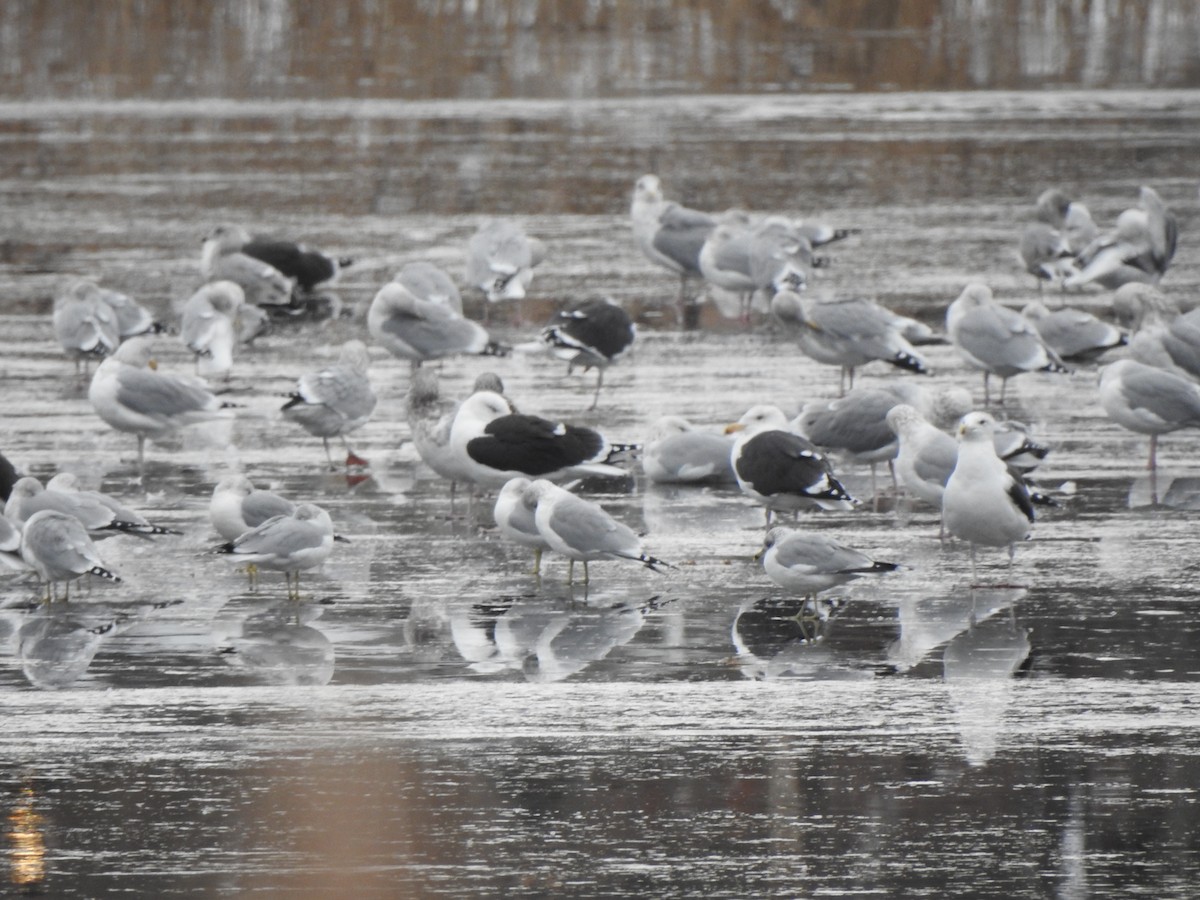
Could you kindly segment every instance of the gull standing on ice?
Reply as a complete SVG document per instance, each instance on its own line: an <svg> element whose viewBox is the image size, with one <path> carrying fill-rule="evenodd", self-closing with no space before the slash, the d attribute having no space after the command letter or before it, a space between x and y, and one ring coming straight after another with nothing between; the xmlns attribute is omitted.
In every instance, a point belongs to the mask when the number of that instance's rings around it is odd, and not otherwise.
<svg viewBox="0 0 1200 900"><path fill-rule="evenodd" d="M55 583L64 582L64 600L69 600L69 582L86 574L91 574L116 582L122 581L100 558L82 523L72 515L55 510L43 509L33 514L23 525L19 552L26 564L36 572L44 587L44 599L52 602L55 598Z"/></svg>
<svg viewBox="0 0 1200 900"><path fill-rule="evenodd" d="M241 226L224 225L219 227L223 237L223 246L227 252L238 252L267 264L295 283L296 287L306 292L311 292L319 286L336 281L342 269L352 264L353 260L348 257L333 257L300 243L264 236L252 236Z"/></svg>
<svg viewBox="0 0 1200 900"><path fill-rule="evenodd" d="M535 550L534 564L531 574L539 576L542 553L551 547L537 527L535 516L537 497L530 489L533 482L526 477L516 477L506 482L499 492L494 508L494 518L502 536L520 545Z"/></svg>
<svg viewBox="0 0 1200 900"><path fill-rule="evenodd" d="M236 226L218 225L206 236L202 248L200 272L205 281L233 281L243 289L246 302L257 306L278 308L291 305L295 281L268 263L242 252L246 232Z"/></svg>
<svg viewBox="0 0 1200 900"><path fill-rule="evenodd" d="M461 354L503 356L507 350L491 339L484 327L455 311L450 305L417 297L402 283L395 281L387 283L377 292L368 311L367 324L371 337L395 357L408 360L414 370L424 362Z"/></svg>
<svg viewBox="0 0 1200 900"><path fill-rule="evenodd" d="M121 340L117 316L114 310L101 299L99 289L92 281L76 280L55 297L52 320L55 334L64 351L74 360L77 375L82 361L84 374L87 370L87 362L92 359L102 359L114 352Z"/></svg>
<svg viewBox="0 0 1200 900"><path fill-rule="evenodd" d="M188 425L232 416L232 411L222 401L193 379L159 372L150 367L152 340L148 335L130 339L120 346L114 355L104 360L93 376L87 395L97 415L114 429L136 435L138 443L138 477L144 476L144 444L147 437L160 437Z"/></svg>
<svg viewBox="0 0 1200 900"><path fill-rule="evenodd" d="M220 547L218 551L259 567L284 572L289 599L299 600L300 572L321 565L330 554L335 540L347 541L334 533L332 521L326 511L313 504L303 503L297 506L291 516L275 516Z"/></svg>
<svg viewBox="0 0 1200 900"><path fill-rule="evenodd" d="M359 340L349 340L343 346L336 364L302 376L297 383L297 389L281 410L285 418L298 424L312 435L321 437L331 470L335 468L329 450L329 437L339 437L347 452L346 465L366 465L367 461L354 453L345 436L366 424L377 403L368 375L370 359L366 346Z"/></svg>
<svg viewBox="0 0 1200 900"><path fill-rule="evenodd" d="M647 173L636 181L630 212L635 243L650 262L680 275L679 302L684 301L688 277L701 277L699 256L709 235L717 225L716 220L709 214L664 200L659 177Z"/></svg>
<svg viewBox="0 0 1200 900"><path fill-rule="evenodd" d="M764 570L770 579L780 586L814 601L819 593L868 574L876 575L892 572L899 568L899 563L879 562L822 534L798 531L782 527L774 527L767 531L762 548L755 556L755 560L761 558Z"/></svg>
<svg viewBox="0 0 1200 900"><path fill-rule="evenodd" d="M572 583L574 562L583 561L583 583L588 584L588 560L626 559L638 562L654 571L659 571L656 566L670 564L644 553L640 539L632 529L615 519L598 505L583 499L545 479L536 479L525 489L535 502L535 524L551 550L570 559L567 582Z"/></svg>
<svg viewBox="0 0 1200 900"><path fill-rule="evenodd" d="M1052 312L1041 302L1032 302L1021 311L1024 318L1031 322L1046 345L1063 360L1088 360L1127 343L1127 337L1120 329L1083 310L1071 308L1062 308Z"/></svg>
<svg viewBox="0 0 1200 900"><path fill-rule="evenodd" d="M529 237L517 223L511 220L497 219L485 223L469 238L467 246L467 277L470 284L482 291L485 298L484 313L485 322L491 304L506 300L520 300L525 297L534 274L534 268L543 260L546 250L541 241Z"/></svg>
<svg viewBox="0 0 1200 900"><path fill-rule="evenodd" d="M731 435L700 431L682 416L666 416L655 422L645 443L642 464L646 476L654 483L737 483L732 467L731 454L734 439Z"/></svg>
<svg viewBox="0 0 1200 900"><path fill-rule="evenodd" d="M739 487L746 495L766 509L766 525L770 526L772 512L776 510L799 510L815 506L828 510L850 510L856 503L835 476L829 461L806 439L788 430L788 422L782 411L773 406L759 405L748 410L737 423L727 427L727 433L739 432L731 451L731 461Z"/></svg>
<svg viewBox="0 0 1200 900"><path fill-rule="evenodd" d="M947 333L963 359L971 367L982 371L986 405L990 404L989 375L1001 377L1000 405L1004 403L1007 379L1024 372L1039 371L1062 373L1069 371L1055 352L1048 347L1033 324L1014 311L994 302L990 288L980 283L972 283L967 286L960 295L947 309L946 320Z"/></svg>
<svg viewBox="0 0 1200 900"><path fill-rule="evenodd" d="M1098 237L1078 255L1079 270L1064 281L1064 287L1074 287L1094 282L1108 289L1115 289L1125 284L1138 282L1158 284L1174 257L1178 234L1177 219L1152 187L1142 186L1137 206L1120 213L1114 230Z"/></svg>
<svg viewBox="0 0 1200 900"><path fill-rule="evenodd" d="M1101 405L1109 417L1124 428L1151 436L1147 469L1153 472L1157 466L1156 456L1158 435L1190 427L1200 427L1200 387L1193 380L1127 358L1104 367L1100 372L1099 397Z"/></svg>
<svg viewBox="0 0 1200 900"><path fill-rule="evenodd" d="M944 525L947 531L970 544L973 581L977 583L976 570L976 546L1007 547L1011 567L1017 541L1029 538L1034 520L1034 510L1025 486L996 454L993 443L994 419L986 413L973 412L963 417L958 429L958 455L955 468L946 484L942 504Z"/></svg>
<svg viewBox="0 0 1200 900"><path fill-rule="evenodd" d="M233 351L237 335L237 318L246 298L243 289L233 281L223 280L206 284L196 291L184 304L181 316L180 339L196 358L196 374L206 378L230 378L233 362Z"/></svg>
<svg viewBox="0 0 1200 900"><path fill-rule="evenodd" d="M232 541L273 517L294 515L295 506L292 502L270 491L256 489L250 479L242 475L229 475L221 479L214 488L210 502L209 511L210 520L215 530L226 542Z"/></svg>
<svg viewBox="0 0 1200 900"><path fill-rule="evenodd" d="M636 336L636 328L628 313L614 301L608 298L597 298L583 301L559 312L552 323L541 330L540 340L557 356L568 361L568 376L572 373L574 366L580 366L586 371L594 367L597 371L597 382L590 409L595 409L603 382L604 370L629 350Z"/></svg>
<svg viewBox="0 0 1200 900"><path fill-rule="evenodd" d="M418 299L444 306L461 316L463 312L462 296L458 288L448 274L435 264L425 261L417 261L406 264L391 280L402 285Z"/></svg>

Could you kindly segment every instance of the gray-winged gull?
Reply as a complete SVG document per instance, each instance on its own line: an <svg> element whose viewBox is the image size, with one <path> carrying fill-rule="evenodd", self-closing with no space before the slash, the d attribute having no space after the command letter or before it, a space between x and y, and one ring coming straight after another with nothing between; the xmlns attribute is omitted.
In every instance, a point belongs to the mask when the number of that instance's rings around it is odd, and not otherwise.
<svg viewBox="0 0 1200 900"><path fill-rule="evenodd" d="M289 400L282 408L284 418L297 423L309 433L322 438L326 455L331 469L335 468L330 454L328 441L331 436L339 438L347 451L346 465L366 465L367 461L353 452L345 436L366 424L376 406L376 398L368 376L370 358L366 346L359 340L350 340L343 345L336 364L302 375Z"/></svg>
<svg viewBox="0 0 1200 900"><path fill-rule="evenodd" d="M590 368L597 368L597 382L590 409L595 409L603 382L604 370L628 351L636 336L636 328L628 313L611 298L594 298L573 304L559 312L549 324L541 330L540 339L555 355L568 361L568 376L577 365L586 371Z"/></svg>
<svg viewBox="0 0 1200 900"><path fill-rule="evenodd" d="M102 359L114 352L121 340L116 312L100 298L100 289L91 281L75 280L62 292L55 297L52 319L55 335L63 349L74 362L78 374L82 362L85 374L88 360Z"/></svg>
<svg viewBox="0 0 1200 900"><path fill-rule="evenodd" d="M34 477L26 476L16 482L4 507L4 514L15 523L25 522L35 513L42 510L55 510L72 516L79 520L91 538L96 539L127 533L142 535L175 534L179 532L151 524L139 514L96 492L79 490L74 476L69 473L60 473L45 487Z"/></svg>
<svg viewBox="0 0 1200 900"><path fill-rule="evenodd" d="M968 542L971 550L972 576L976 582L976 549L978 545L1008 548L1011 567L1016 542L1030 537L1034 516L1034 509L1025 486L996 454L993 443L994 419L986 413L973 412L963 417L958 429L958 456L954 470L946 484L942 505L944 526L952 535Z"/></svg>
<svg viewBox="0 0 1200 900"><path fill-rule="evenodd" d="M237 284L227 279L205 284L190 296L181 310L180 339L196 358L196 373L202 377L228 379L232 371L234 346L237 341L237 320L245 300L244 290Z"/></svg>
<svg viewBox="0 0 1200 900"><path fill-rule="evenodd" d="M245 230L236 226L218 225L206 237L203 244L199 272L206 281L232 280L243 289L246 302L257 306L272 307L291 306L295 280L286 276L272 265L241 251L247 237Z"/></svg>
<svg viewBox="0 0 1200 900"><path fill-rule="evenodd" d="M626 559L640 563L657 572L656 566L669 564L645 553L640 539L632 529L615 519L598 505L583 499L545 479L536 479L526 490L535 501L535 522L539 531L551 550L570 559L567 582L571 584L575 561L583 561L583 584L589 582L588 561L608 559Z"/></svg>
<svg viewBox="0 0 1200 900"><path fill-rule="evenodd" d="M739 432L731 451L731 460L739 487L746 495L765 508L768 527L773 511L806 509L815 506L828 510L850 510L856 503L834 474L831 464L808 440L790 431L784 413L775 406L758 405L747 411L736 424L728 426L727 430Z"/></svg>
<svg viewBox="0 0 1200 900"><path fill-rule="evenodd" d="M1033 275L1037 281L1039 292L1043 291L1043 281L1060 282L1076 271L1073 255L1062 233L1043 222L1034 222L1026 225L1022 230L1019 243L1019 253L1026 271Z"/></svg>
<svg viewBox="0 0 1200 900"><path fill-rule="evenodd" d="M232 410L206 388L192 379L160 372L149 367L153 339L148 336L137 336L123 343L114 355L104 360L93 376L87 395L97 415L116 430L134 434L137 438L139 475L144 474L144 444L147 437L159 437L188 425L232 416Z"/></svg>
<svg viewBox="0 0 1200 900"><path fill-rule="evenodd" d="M1079 271L1066 279L1063 286L1074 287L1094 282L1105 288L1114 289L1126 283L1158 283L1169 266L1175 253L1178 233L1177 220L1153 188L1142 186L1137 206L1124 211L1119 215L1114 229L1099 236L1080 252L1078 257Z"/></svg>
<svg viewBox="0 0 1200 900"><path fill-rule="evenodd" d="M1151 285L1132 283L1121 287L1114 298L1114 309L1130 321L1133 334L1129 340L1129 356L1138 361L1190 379L1200 379L1200 312L1195 309L1181 315L1175 302Z"/></svg>
<svg viewBox="0 0 1200 900"><path fill-rule="evenodd" d="M219 551L256 566L284 573L290 599L299 599L300 572L321 565L331 553L334 541L346 539L334 534L333 524L327 512L314 504L300 503L291 516L280 515L272 518L220 547Z"/></svg>
<svg viewBox="0 0 1200 900"><path fill-rule="evenodd" d="M152 523L146 517L110 496L99 491L89 490L81 487L77 476L71 472L60 472L50 479L45 485L45 493L59 492L78 499L82 502L93 502L101 505L110 511L112 519L107 528L114 532L145 536L169 534L178 536L183 532Z"/></svg>
<svg viewBox="0 0 1200 900"><path fill-rule="evenodd" d="M980 283L973 283L966 286L960 296L947 308L946 319L947 333L963 360L971 367L982 371L986 405L990 404L989 375L1001 377L1002 384L999 402L1003 404L1008 379L1023 372L1042 371L1062 373L1069 371L1058 356L1039 335L1034 325L1019 314L994 302L990 288Z"/></svg>
<svg viewBox="0 0 1200 900"><path fill-rule="evenodd" d="M482 292L485 298L484 317L486 322L491 304L507 300L519 301L525 297L534 274L534 269L545 257L545 248L541 241L528 236L520 225L513 220L497 219L483 223L467 242L467 281Z"/></svg>
<svg viewBox="0 0 1200 900"><path fill-rule="evenodd" d="M716 226L716 220L708 214L664 199L660 179L654 175L648 174L640 177L635 184L630 213L635 244L652 263L680 275L679 300L684 300L687 278L701 276L699 259L700 253L709 235Z"/></svg>
<svg viewBox="0 0 1200 900"><path fill-rule="evenodd" d="M819 300L789 291L780 291L771 300L771 312L775 317L793 329L801 351L818 362L839 367L841 374L839 384L841 393L845 391L847 378L852 389L855 368L876 360L881 360L899 368L923 374L928 374L927 362L903 335L905 320L870 300L853 298Z"/></svg>
<svg viewBox="0 0 1200 900"><path fill-rule="evenodd" d="M226 541L231 541L276 516L292 516L296 506L290 501L270 491L256 489L250 479L242 475L229 475L222 478L215 486L210 500L209 513L211 523L219 535Z"/></svg>
<svg viewBox="0 0 1200 900"><path fill-rule="evenodd" d="M167 325L155 320L150 312L130 296L115 290L98 287L98 297L112 309L116 317L119 334L122 340L134 336L144 334L160 334L168 331Z"/></svg>
<svg viewBox="0 0 1200 900"><path fill-rule="evenodd" d="M655 483L736 483L736 477L732 469L731 452L735 440L731 435L698 430L686 419L680 416L664 416L653 424L644 445L642 464L646 476Z"/></svg>
<svg viewBox="0 0 1200 900"><path fill-rule="evenodd" d="M1156 468L1157 439L1159 435L1190 427L1200 427L1200 386L1190 380L1134 360L1124 359L1106 366L1100 371L1099 400L1106 414L1124 428L1151 436L1147 468L1152 471Z"/></svg>
<svg viewBox="0 0 1200 900"><path fill-rule="evenodd" d="M335 282L343 269L352 264L353 260L348 257L333 257L302 243L261 235L252 235L240 226L224 225L219 227L223 236L222 245L226 252L239 252L269 265L287 278L291 279L300 290L310 292L319 286Z"/></svg>
<svg viewBox="0 0 1200 900"><path fill-rule="evenodd" d="M1052 312L1041 302L1033 302L1026 305L1021 314L1031 322L1046 345L1065 361L1091 359L1128 342L1126 336L1118 327L1101 320L1087 311L1071 308L1061 308Z"/></svg>
<svg viewBox="0 0 1200 900"><path fill-rule="evenodd" d="M98 554L82 523L72 515L55 510L43 509L33 514L23 523L20 552L26 564L36 572L44 587L44 600L51 601L55 599L55 584L64 582L64 600L69 599L69 582L86 574L90 574L119 583L120 578L108 568Z"/></svg>
<svg viewBox="0 0 1200 900"><path fill-rule="evenodd" d="M612 452L621 448L610 444L600 433L590 428L545 419L534 415L513 413L507 398L490 391L480 391L463 400L451 427L450 448L469 475L470 480L486 489L498 488L513 477L522 476L557 480L589 475L624 476L625 471L606 462Z"/></svg>
<svg viewBox="0 0 1200 900"><path fill-rule="evenodd" d="M814 600L819 593L869 574L876 575L892 572L901 567L896 563L876 561L862 553L821 534L774 527L767 531L762 548L754 557L762 559L763 568L769 578L781 587Z"/></svg>
<svg viewBox="0 0 1200 900"><path fill-rule="evenodd" d="M415 261L405 264L392 280L401 284L418 299L444 306L461 316L463 312L461 292L447 273L435 264L427 261Z"/></svg>
<svg viewBox="0 0 1200 900"><path fill-rule="evenodd" d="M533 550L535 554L532 574L539 575L542 554L550 546L537 527L535 516L537 501L535 493L528 490L532 483L530 479L518 476L506 482L499 492L494 507L494 517L500 533L509 540Z"/></svg>
<svg viewBox="0 0 1200 900"><path fill-rule="evenodd" d="M491 339L486 329L478 323L465 318L449 305L419 298L401 283L395 281L387 283L375 294L368 312L367 325L372 338L395 357L408 360L414 369L424 362L460 354L479 355L504 355L507 350Z"/></svg>

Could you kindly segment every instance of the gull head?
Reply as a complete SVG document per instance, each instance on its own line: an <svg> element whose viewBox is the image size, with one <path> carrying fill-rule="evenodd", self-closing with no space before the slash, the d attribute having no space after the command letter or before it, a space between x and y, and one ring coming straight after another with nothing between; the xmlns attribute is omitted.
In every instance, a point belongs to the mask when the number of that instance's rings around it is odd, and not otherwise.
<svg viewBox="0 0 1200 900"><path fill-rule="evenodd" d="M957 430L958 438L961 442L974 442L991 441L997 424L991 415L981 412L970 412L961 419Z"/></svg>

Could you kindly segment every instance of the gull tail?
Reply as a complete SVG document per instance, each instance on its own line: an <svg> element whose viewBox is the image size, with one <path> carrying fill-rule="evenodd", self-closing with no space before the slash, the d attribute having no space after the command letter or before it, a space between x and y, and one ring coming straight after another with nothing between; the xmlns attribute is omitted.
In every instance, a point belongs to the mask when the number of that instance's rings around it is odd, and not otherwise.
<svg viewBox="0 0 1200 900"><path fill-rule="evenodd" d="M905 351L898 351L894 357L888 360L893 366L921 374L930 374L930 373L923 359Z"/></svg>
<svg viewBox="0 0 1200 900"><path fill-rule="evenodd" d="M1045 366L1040 368L1038 371L1063 374L1070 374L1072 370L1059 360L1053 359Z"/></svg>
<svg viewBox="0 0 1200 900"><path fill-rule="evenodd" d="M119 576L107 569L101 566L95 566L88 570L88 574L94 575L119 584L122 580Z"/></svg>
<svg viewBox="0 0 1200 900"><path fill-rule="evenodd" d="M838 510L847 511L860 504L860 501L850 495L843 485L832 475L826 474L820 481L810 486L805 494L821 508L830 511Z"/></svg>
<svg viewBox="0 0 1200 900"><path fill-rule="evenodd" d="M647 568L653 571L661 573L661 569L656 567L663 566L673 569L677 569L678 567L665 561L644 553L636 557L630 556L630 558L640 562Z"/></svg>
<svg viewBox="0 0 1200 900"><path fill-rule="evenodd" d="M633 443L611 443L609 446L609 451L603 462L611 464L622 459L625 454L635 455L641 452L643 448L641 444Z"/></svg>
<svg viewBox="0 0 1200 900"><path fill-rule="evenodd" d="M904 567L902 564L877 561L873 561L872 566L843 570L848 574L882 574L892 572Z"/></svg>

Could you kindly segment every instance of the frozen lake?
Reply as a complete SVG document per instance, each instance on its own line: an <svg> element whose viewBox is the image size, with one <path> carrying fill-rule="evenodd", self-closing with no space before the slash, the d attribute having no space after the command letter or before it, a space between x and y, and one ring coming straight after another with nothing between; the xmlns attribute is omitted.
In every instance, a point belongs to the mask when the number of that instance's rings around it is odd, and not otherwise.
<svg viewBox="0 0 1200 900"><path fill-rule="evenodd" d="M630 478L585 486L678 571L595 563L589 589L565 587L563 562L549 559L541 582L524 573L530 560L492 531L491 499L467 505L417 461L402 410L409 368L372 347L377 412L353 444L371 462L364 478L326 471L319 441L278 419L279 396L350 337L365 337L365 304L403 262L430 258L462 280L465 238L488 213L512 214L550 247L524 315L536 323L569 298L608 293L632 310L641 330L633 354L610 369L598 410L587 412L592 381L543 356L447 362L440 373L447 395L460 395L482 370L497 371L520 409L597 426L614 440L640 440L656 417L674 411L715 429L763 400L788 410L836 391L837 377L764 322L749 330L705 304L698 331L677 331L670 310L677 282L636 253L626 218L634 178L655 170L670 196L697 207L781 210L863 229L833 248L816 290L860 293L936 325L967 280L986 280L1001 301L1018 308L1038 294L1015 260L1016 237L1041 189L1061 183L1108 223L1150 183L1179 216L1182 238L1163 290L1192 304L1200 284L1196 258L1199 91L904 93L563 101L20 101L0 104L0 191L9 216L0 255L4 454L32 475L73 471L183 536L105 541L100 550L125 583L92 585L63 612L32 609L32 586L0 585L0 688L8 724L0 738L8 887L56 896L468 896L1188 896L1200 878L1196 519L1200 438L1184 432L1162 440L1157 507L1149 504L1144 441L1107 421L1096 400L1095 369L1015 378L1002 416L1025 421L1052 452L1034 478L1060 499L1018 553L1010 587L971 590L967 549L939 543L932 509L816 513L804 520L906 570L845 588L825 622L807 623L750 558L761 540L762 513L734 489L654 487L634 465ZM105 428L52 336L49 299L70 276L95 275L166 314L196 286L199 239L221 220L299 238L358 260L337 286L345 317L278 328L237 359L230 394L243 407L229 429L195 429L149 449L146 481L135 482L134 440ZM322 504L348 539L289 606L280 576L266 573L256 594L214 546L206 510L213 483L234 468L276 491ZM980 379L943 346L930 348L931 386L964 385L982 403ZM181 345L164 343L164 368L191 369ZM1088 290L1069 300L1103 313L1112 296ZM984 556L988 583L1010 580L998 552ZM510 316L497 333L513 343L533 334ZM869 495L867 471L841 466L850 488ZM879 364L860 372L864 386L896 377Z"/></svg>

